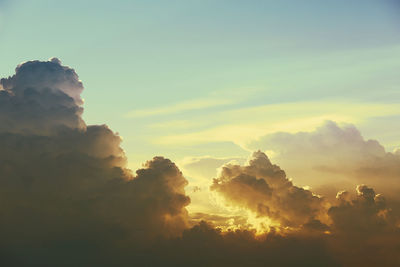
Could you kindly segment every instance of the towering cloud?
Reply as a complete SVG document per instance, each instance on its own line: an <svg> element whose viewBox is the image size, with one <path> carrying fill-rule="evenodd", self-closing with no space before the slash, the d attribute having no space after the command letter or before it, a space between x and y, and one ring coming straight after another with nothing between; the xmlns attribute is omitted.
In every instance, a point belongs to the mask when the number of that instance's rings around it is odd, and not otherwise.
<svg viewBox="0 0 400 267"><path fill-rule="evenodd" d="M73 69L63 66L57 58L47 62L31 61L19 65L14 76L1 80L0 101L0 197L0 232L2 236L0 243L4 261L11 265L24 265L29 263L58 265L53 262L63 252L70 251L71 255L66 261L97 259L89 253L98 253L99 249L116 246L122 242L132 243L145 242L161 236L168 237L175 237L188 227L188 216L185 207L191 202L183 190L187 182L173 162L157 156L134 174L125 168L126 160L124 153L120 146L121 139L105 125L86 126L81 117L83 101L80 96L83 86ZM91 248L82 250L82 246Z"/></svg>

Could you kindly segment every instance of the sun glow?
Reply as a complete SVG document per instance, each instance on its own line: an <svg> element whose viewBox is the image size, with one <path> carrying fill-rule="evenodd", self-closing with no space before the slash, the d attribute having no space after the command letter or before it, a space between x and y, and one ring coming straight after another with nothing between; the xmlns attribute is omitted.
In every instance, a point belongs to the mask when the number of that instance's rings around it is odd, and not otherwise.
<svg viewBox="0 0 400 267"><path fill-rule="evenodd" d="M250 210L233 204L228 201L223 197L217 193L212 191L208 191L208 195L209 207L207 210L203 210L204 214L211 214L218 218L226 218L222 220L216 220L212 221L215 227L219 228L224 232L229 231L242 230L246 230L253 231L257 235L261 235L269 232L273 229L275 232L280 231L281 225L270 218L266 216L261 216ZM190 212L190 205L189 207L188 206Z"/></svg>
<svg viewBox="0 0 400 267"><path fill-rule="evenodd" d="M259 216L253 212L249 211L247 211L247 221L250 227L250 229L255 229L256 231L256 235L259 235L264 234L270 232L272 228L275 229L279 229L280 225L277 223L273 222L270 218L263 216L264 217Z"/></svg>

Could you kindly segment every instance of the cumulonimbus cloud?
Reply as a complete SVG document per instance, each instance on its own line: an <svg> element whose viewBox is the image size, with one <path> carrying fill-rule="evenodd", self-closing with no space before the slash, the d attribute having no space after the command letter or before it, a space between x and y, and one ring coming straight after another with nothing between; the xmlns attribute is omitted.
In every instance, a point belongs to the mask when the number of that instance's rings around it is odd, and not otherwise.
<svg viewBox="0 0 400 267"><path fill-rule="evenodd" d="M211 185L211 189L233 205L254 212L260 220L267 219L274 221L276 225L260 236L253 229L243 228L224 232L214 225L204 222L193 225L193 216L186 211L191 199L184 192L188 182L174 163L162 157L155 157L134 173L126 167L126 156L120 146L121 138L105 125L86 125L81 116L83 112L81 94L83 86L74 70L61 64L59 59L46 61L29 61L18 66L15 75L0 80L0 236L0 261L3 266L250 266L291 266L295 265L318 266L394 265L400 261L395 249L399 246L399 220L390 203L368 186L359 185L355 197L344 191L339 194L335 202L330 202L306 189L296 186L279 166L273 164L263 152L256 152L247 165L226 164ZM198 213L197 219L226 222L223 216ZM375 143L370 145L382 157L386 156Z"/></svg>

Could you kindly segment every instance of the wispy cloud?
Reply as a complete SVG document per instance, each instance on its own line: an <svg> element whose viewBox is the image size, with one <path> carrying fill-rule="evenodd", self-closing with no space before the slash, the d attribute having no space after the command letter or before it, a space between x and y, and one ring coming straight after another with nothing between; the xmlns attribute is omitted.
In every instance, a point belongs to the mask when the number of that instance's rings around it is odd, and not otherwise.
<svg viewBox="0 0 400 267"><path fill-rule="evenodd" d="M168 105L160 107L140 109L138 110L133 110L127 113L126 117L132 118L145 117L174 114L189 111L198 110L215 107L228 105L232 104L237 101L233 99L225 99L207 98L203 98L205 99L200 99L184 101L179 103L175 103L171 105Z"/></svg>

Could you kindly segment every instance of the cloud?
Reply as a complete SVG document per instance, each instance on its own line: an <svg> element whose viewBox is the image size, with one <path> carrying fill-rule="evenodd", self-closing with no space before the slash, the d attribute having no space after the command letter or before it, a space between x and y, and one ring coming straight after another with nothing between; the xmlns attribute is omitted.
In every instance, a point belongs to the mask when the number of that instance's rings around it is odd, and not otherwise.
<svg viewBox="0 0 400 267"><path fill-rule="evenodd" d="M336 188L344 187L349 190L359 183L365 183L369 184L391 196L394 197L400 192L400 158L398 153L394 153L386 152L383 146L377 140L365 140L359 131L355 126L348 124L340 126L336 123L331 121L327 121L321 126L310 132L302 132L294 133L280 132L266 135L249 144L249 147L253 149L272 150L274 153L274 160L284 167L290 175L295 175L297 183L318 187L330 185Z"/></svg>
<svg viewBox="0 0 400 267"><path fill-rule="evenodd" d="M396 252L399 246L400 228L398 227L399 219L398 215L394 214L392 208L399 208L399 206L395 207L390 207L385 198L380 194L376 194L373 189L365 185L358 185L356 189L357 195L352 199L347 191L343 191L337 194L337 203L329 209L328 213L332 221L331 229L332 235L329 241L332 248L337 254L342 262L349 266L390 266L397 265L400 261L400 256Z"/></svg>
<svg viewBox="0 0 400 267"><path fill-rule="evenodd" d="M16 74L11 77L1 79L1 82L3 89L12 91L16 96L22 96L27 89L33 89L36 91L49 91L53 93L59 93L61 92L71 97L77 105L81 105L83 102L80 95L83 90L83 86L77 75L73 69L61 65L61 61L55 57L46 62L32 61L23 63L17 66L16 70Z"/></svg>
<svg viewBox="0 0 400 267"><path fill-rule="evenodd" d="M243 206L254 212L259 216L271 219L279 225L283 227L299 227L308 222L317 218L324 208L323 201L320 197L313 195L310 191L294 186L292 182L286 178L286 173L276 165L273 165L265 154L259 151L254 153L252 158L247 166L233 165L224 165L220 174L213 182L211 189L216 191L225 197L228 201L234 205Z"/></svg>
<svg viewBox="0 0 400 267"><path fill-rule="evenodd" d="M151 263L156 266L160 266L164 265L168 262L175 266L184 266L188 265L193 266L294 266L298 265L307 266L340 266L340 265L328 248L323 239L310 237L292 236L283 237L273 233L257 238L252 231L232 231L224 233L217 229L206 223L203 222L183 232L183 236L175 241L172 247L169 242L156 244L156 251L164 251L156 256ZM176 250L180 252L178 256L175 252Z"/></svg>
<svg viewBox="0 0 400 267"><path fill-rule="evenodd" d="M399 204L387 202L383 195L375 193L374 189L365 185L359 185L355 188L357 193L355 197L347 191L338 192L336 202L331 202L315 195L310 191L297 187L286 178L285 172L276 165L272 164L264 153L257 151L247 165L227 165L223 167L220 175L215 179L211 188L223 196L230 205L238 206L248 209L257 214L258 218L266 224L267 233L266 241L276 232L284 243L294 239L301 243L318 240L321 246L327 249L320 253L329 253L323 258L333 260L328 263L349 266L363 266L392 265L400 260L396 250L399 245L400 229ZM274 246L274 240L267 245ZM306 248L310 248L310 242ZM284 260L280 260L284 265ZM308 259L303 259L305 263Z"/></svg>
<svg viewBox="0 0 400 267"><path fill-rule="evenodd" d="M357 195L355 199L350 199L347 191L342 191L337 194L338 205L330 208L328 212L333 221L333 225L332 229L335 231L342 232L348 235L358 235L360 232L362 235L369 234L374 234L390 226L391 221L388 217L390 216L390 211L387 206L385 198L379 194L375 194L375 190L365 185L358 185L356 189Z"/></svg>
<svg viewBox="0 0 400 267"><path fill-rule="evenodd" d="M98 253L104 253L104 257L111 257L107 251L126 244L137 246L160 237L169 238L179 236L188 226L188 215L185 208L191 201L185 193L186 180L174 163L162 157L156 157L144 164L143 168L136 171L136 176L126 167L126 158L124 152L120 147L121 138L115 134L105 125L85 125L81 117L83 110L80 106L83 102L80 97L83 87L73 69L62 66L60 60L52 59L46 62L32 61L19 65L14 76L1 80L2 88L0 95L1 108L0 125L0 213L3 218L0 223L0 232L3 237L0 243L3 265L55 265L69 253L68 259L64 259L66 265L75 265L76 261L84 265L101 264L103 258Z"/></svg>
<svg viewBox="0 0 400 267"><path fill-rule="evenodd" d="M131 118L142 118L154 116L161 116L181 113L199 110L208 110L219 107L228 107L243 101L254 95L255 93L260 91L260 88L251 88L247 87L245 88L240 88L220 90L214 91L206 97L186 100L172 104L158 106L150 108L138 109L129 112L124 116ZM170 125L176 127L188 128L187 124L198 126L199 123L190 118L187 120L180 120L164 121L150 125L152 127L169 127ZM206 122L200 124L207 124Z"/></svg>
<svg viewBox="0 0 400 267"><path fill-rule="evenodd" d="M356 102L330 101L306 101L304 102L294 102L262 105L254 107L244 107L217 112L211 116L208 114L201 116L196 116L196 122L204 127L195 132L191 131L167 132L162 136L157 137L156 143L166 145L176 145L205 144L211 142L225 142L230 141L250 151L256 150L248 145L256 139L260 138L266 135L281 131L292 133L314 129L326 120L332 120L349 123L362 122L371 117L395 115L399 114L399 104L379 104L371 102L360 103ZM229 135L225 134L229 131Z"/></svg>
<svg viewBox="0 0 400 267"><path fill-rule="evenodd" d="M204 222L184 231L182 236L174 242L175 246L171 246L169 242L161 244L162 249L156 250L166 252L159 256L160 262L172 262L179 265L190 264L225 266L241 266L246 265L263 266L267 265L290 266L395 266L400 260L397 250L400 244L399 240L400 234L398 223L399 217L394 217L390 206L381 194L376 194L373 189L365 185L360 185L356 187L357 194L354 198L347 191L340 192L337 199L326 212L329 220L329 224L324 224L314 218L295 230L283 232L274 227L268 232L258 236L254 230L245 229L226 231L222 231ZM247 196L246 192L270 192L263 182L253 182L249 189L248 183L238 183L237 187L241 186L244 194L236 194L241 204ZM241 220L241 218L228 218L219 216L203 214L196 214L195 218L206 218L211 221L229 225L229 220ZM184 254L177 256L172 251L178 248ZM258 162L266 166L265 158ZM260 166L256 163L246 167ZM258 154L258 158L264 157ZM261 193L257 197L265 195Z"/></svg>
<svg viewBox="0 0 400 267"><path fill-rule="evenodd" d="M315 195L310 191L296 186L286 176L285 172L278 166L273 164L263 152L255 152L247 164L243 166L236 163L224 164L211 186L211 190L222 196L226 205L247 210L256 215L256 221L242 213L238 216L213 214L211 208L207 214L196 213L191 215L194 220L207 220L214 225L209 227L210 232L213 227L218 226L225 231L215 233L214 237L207 242L213 243L222 242L221 247L217 246L210 250L215 251L234 250L238 245L236 241L247 247L257 246L268 247L273 250L277 244L275 241L280 240L282 247L275 252L280 255L282 249L289 253L295 253L291 250L299 251L300 247L311 250L315 244L318 248L320 255L313 255L309 254L300 260L304 264L312 265L312 259L319 260L321 265L344 266L363 266L392 265L400 261L395 249L399 246L400 228L399 203L387 200L382 194L377 194L373 188L365 185L357 185L356 194L346 191L338 191L336 200L332 201ZM293 265L293 262L287 263L282 257L278 259L272 257L260 259L264 264ZM226 264L233 264L228 259L221 257L213 261ZM370 149L378 154L380 146L373 142ZM233 262L241 262L241 255L238 251L238 256L233 256ZM297 242L296 249L289 247L291 242ZM251 255L255 258L259 257L246 250L246 256ZM325 142L330 142L328 137ZM205 253L205 249L200 250ZM268 253L264 251L259 253Z"/></svg>
<svg viewBox="0 0 400 267"><path fill-rule="evenodd" d="M211 179L217 175L218 170L223 164L231 162L239 162L244 163L245 159L235 157L229 158L215 158L207 156L202 157L188 157L178 162L178 166L182 169L190 183L187 189L188 194L192 200L192 204L187 208L190 213L203 213L211 214L216 213L220 216L225 216L223 210L224 208L219 205L218 201L209 189ZM206 219L209 221L210 216L206 216L202 219ZM232 214L227 216L231 218ZM237 213L235 216L239 216ZM198 217L197 220L201 220ZM193 216L191 216L192 220Z"/></svg>
<svg viewBox="0 0 400 267"><path fill-rule="evenodd" d="M73 69L61 65L58 59L54 58L46 62L32 61L21 64L16 68L16 74L8 78L4 78L0 80L1 87L0 94L0 132L8 132L30 134L48 134L51 132L64 127L68 128L85 129L85 124L81 117L83 110L81 106L83 102L80 95L84 87Z"/></svg>
<svg viewBox="0 0 400 267"><path fill-rule="evenodd" d="M1 80L0 101L0 236L0 262L2 266L196 266L263 266L267 265L290 266L296 265L317 266L346 266L392 265L398 262L399 232L398 204L387 200L370 187L359 184L356 197L345 191L340 192L335 203L295 185L280 167L272 163L263 152L255 152L247 165L241 165L229 158L223 159L201 158L188 160L183 166L204 177L202 182L213 173L201 169L208 165L215 169L219 164L224 164L214 180L209 179L212 191L232 207L248 212L239 214L199 213L189 214L188 209L191 200L184 189L189 183L176 165L168 159L157 155L134 173L126 167L128 160L120 146L121 138L105 125L86 125L81 116L83 112L81 94L83 86L74 70L65 66L57 58L46 61L29 61L18 66L15 75ZM363 152L384 157L388 156L374 141L366 146L360 141ZM259 232L257 226L266 226ZM349 144L360 139L352 138ZM201 188L194 193L203 192Z"/></svg>

